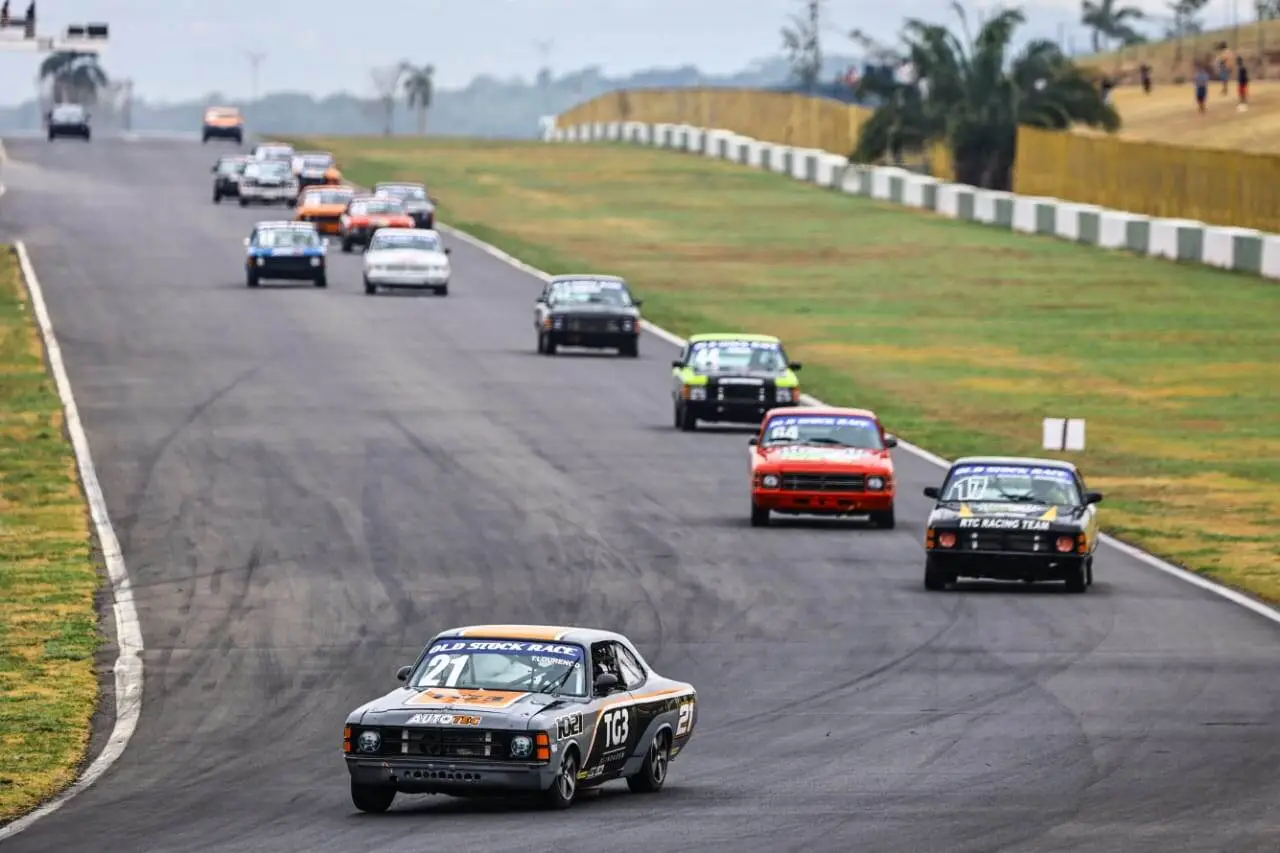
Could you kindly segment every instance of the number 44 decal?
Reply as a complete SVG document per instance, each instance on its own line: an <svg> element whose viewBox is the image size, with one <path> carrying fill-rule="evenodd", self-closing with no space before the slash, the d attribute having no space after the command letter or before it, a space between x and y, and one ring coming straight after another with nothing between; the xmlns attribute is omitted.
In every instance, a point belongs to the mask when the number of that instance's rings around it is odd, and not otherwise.
<svg viewBox="0 0 1280 853"><path fill-rule="evenodd" d="M609 749L624 746L629 735L629 726L630 708L620 708L605 713L602 720L605 733L605 749Z"/></svg>
<svg viewBox="0 0 1280 853"><path fill-rule="evenodd" d="M691 701L680 704L678 720L675 735L677 737L681 737L688 734L691 728L692 723L694 703Z"/></svg>

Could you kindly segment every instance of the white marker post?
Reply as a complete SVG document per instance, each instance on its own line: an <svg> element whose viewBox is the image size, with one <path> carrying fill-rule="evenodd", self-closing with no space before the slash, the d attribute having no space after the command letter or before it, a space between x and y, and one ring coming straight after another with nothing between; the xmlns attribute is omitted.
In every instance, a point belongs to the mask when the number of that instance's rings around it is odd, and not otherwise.
<svg viewBox="0 0 1280 853"><path fill-rule="evenodd" d="M1043 422L1043 448L1047 450L1062 451L1083 451L1085 447L1085 419L1045 418Z"/></svg>

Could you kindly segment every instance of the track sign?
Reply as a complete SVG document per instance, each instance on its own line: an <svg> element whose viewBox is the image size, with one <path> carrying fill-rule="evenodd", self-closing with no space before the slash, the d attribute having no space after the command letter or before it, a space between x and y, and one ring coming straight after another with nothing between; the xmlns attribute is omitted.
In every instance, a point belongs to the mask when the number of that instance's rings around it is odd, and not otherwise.
<svg viewBox="0 0 1280 853"><path fill-rule="evenodd" d="M1043 448L1047 450L1062 451L1083 451L1085 447L1085 419L1045 418L1043 422Z"/></svg>

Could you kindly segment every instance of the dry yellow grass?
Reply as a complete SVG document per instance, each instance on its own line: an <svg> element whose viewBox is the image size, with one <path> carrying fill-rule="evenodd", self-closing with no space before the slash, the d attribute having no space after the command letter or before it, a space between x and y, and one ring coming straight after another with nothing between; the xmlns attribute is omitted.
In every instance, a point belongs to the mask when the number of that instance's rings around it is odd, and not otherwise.
<svg viewBox="0 0 1280 853"><path fill-rule="evenodd" d="M1157 83L1170 82L1179 77L1190 79L1193 59L1216 54L1215 45L1225 41L1231 50L1238 52L1249 62L1254 77L1280 76L1273 70L1280 58L1280 20L1259 23L1243 24L1238 27L1211 30L1199 35L1125 48L1121 50L1083 57L1077 60L1080 64L1111 73L1119 72L1136 80L1137 69L1144 62L1152 66L1154 79ZM1259 57L1265 58L1270 70L1264 75L1254 67L1260 66Z"/></svg>
<svg viewBox="0 0 1280 853"><path fill-rule="evenodd" d="M91 549L87 511L77 479L73 452L63 433L61 405L45 367L43 351L13 253L8 247L0 247L0 821L20 815L72 782L86 749L98 688L92 662L99 640L94 600L99 581Z"/></svg>

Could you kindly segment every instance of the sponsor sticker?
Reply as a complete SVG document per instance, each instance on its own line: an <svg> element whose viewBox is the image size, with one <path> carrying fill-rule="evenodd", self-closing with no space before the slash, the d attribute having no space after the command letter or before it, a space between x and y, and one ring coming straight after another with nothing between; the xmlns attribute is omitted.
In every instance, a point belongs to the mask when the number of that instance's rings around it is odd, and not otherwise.
<svg viewBox="0 0 1280 853"><path fill-rule="evenodd" d="M583 721L581 713L576 713L560 717L556 720L557 736L559 740L563 740L579 736L583 733Z"/></svg>
<svg viewBox="0 0 1280 853"><path fill-rule="evenodd" d="M584 655L580 646L526 641L460 640L442 640L429 648L428 654L463 654L467 653L510 654L529 654L553 659L557 662L576 662L581 660Z"/></svg>
<svg viewBox="0 0 1280 853"><path fill-rule="evenodd" d="M482 718L477 716L440 713L419 713L412 716L406 721L407 725L468 726L475 727L481 724Z"/></svg>
<svg viewBox="0 0 1280 853"><path fill-rule="evenodd" d="M1025 519L990 518L963 518L958 521L961 528L993 529L998 530L1045 531L1050 530L1050 522L1041 520Z"/></svg>

